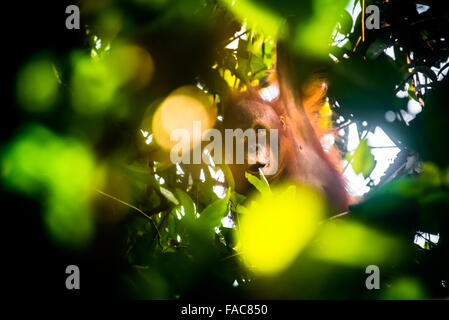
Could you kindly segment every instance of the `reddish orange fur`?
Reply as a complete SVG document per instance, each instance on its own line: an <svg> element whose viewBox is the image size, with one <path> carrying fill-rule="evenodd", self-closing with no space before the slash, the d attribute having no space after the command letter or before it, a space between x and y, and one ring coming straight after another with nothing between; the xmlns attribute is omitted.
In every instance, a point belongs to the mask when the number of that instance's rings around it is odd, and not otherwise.
<svg viewBox="0 0 449 320"><path fill-rule="evenodd" d="M280 148L279 168L280 174L268 178L272 180L285 179L314 184L325 191L331 204L337 212L346 211L350 200L346 192L344 181L341 172L341 153L334 146L326 153L321 146L320 139L327 134L335 135L335 131L332 127L330 122L328 127L324 127L320 124L321 118L320 111L325 101L327 86L323 86L323 79L318 77L312 78L296 94L286 76L272 73L269 85L277 85L280 92L279 97L270 102L265 101L260 97L260 87L250 87L244 92L238 93L225 102L225 127L239 127L243 129L250 127L255 120L251 114L255 112L264 122L270 117L277 117L270 122L276 125L272 128L280 128L279 140ZM234 167L240 177L245 168ZM249 118L245 118L248 114L247 110L254 110L249 113ZM271 109L275 111L274 116Z"/></svg>
<svg viewBox="0 0 449 320"><path fill-rule="evenodd" d="M324 127L320 124L321 116L320 111L326 101L327 87L326 79L320 77L316 77L309 80L303 87L301 91L301 97L303 101L303 106L317 136L320 141L322 137L330 134L334 136L335 140L338 138L336 129L332 127ZM333 144L327 153L329 159L337 168L341 168L342 156L342 152Z"/></svg>

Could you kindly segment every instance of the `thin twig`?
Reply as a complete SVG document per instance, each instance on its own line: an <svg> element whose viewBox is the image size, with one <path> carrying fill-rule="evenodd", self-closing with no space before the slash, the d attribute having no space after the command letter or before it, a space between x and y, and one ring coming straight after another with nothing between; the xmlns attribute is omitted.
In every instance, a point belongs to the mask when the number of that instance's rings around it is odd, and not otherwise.
<svg viewBox="0 0 449 320"><path fill-rule="evenodd" d="M250 30L245 30L247 31L243 32L240 34L230 39L229 40L227 43L228 44L232 43L235 40L240 38L244 35L250 32Z"/></svg>
<svg viewBox="0 0 449 320"><path fill-rule="evenodd" d="M235 253L230 255L223 258L222 257L222 261L238 256L242 254L241 252L237 252L239 253Z"/></svg>
<svg viewBox="0 0 449 320"><path fill-rule="evenodd" d="M348 215L349 213L350 212L347 211L343 212L339 214L333 216L328 219L332 220Z"/></svg>
<svg viewBox="0 0 449 320"><path fill-rule="evenodd" d="M365 40L365 0L363 0L362 9L362 22L361 20L362 24L362 42L366 41Z"/></svg>
<svg viewBox="0 0 449 320"><path fill-rule="evenodd" d="M353 123L354 123L353 121L349 120L337 127L338 131L339 130L344 128L352 124Z"/></svg>
<svg viewBox="0 0 449 320"><path fill-rule="evenodd" d="M114 200L138 212L148 219L149 219L152 225L155 229L157 234L159 244L162 248L161 241L161 236L157 227L154 222L153 218L140 209L122 200L104 192L98 189L96 189L97 192L104 196Z"/></svg>
<svg viewBox="0 0 449 320"><path fill-rule="evenodd" d="M361 37L360 35L356 43L356 44L353 49L353 52L355 52L360 42L361 38Z"/></svg>

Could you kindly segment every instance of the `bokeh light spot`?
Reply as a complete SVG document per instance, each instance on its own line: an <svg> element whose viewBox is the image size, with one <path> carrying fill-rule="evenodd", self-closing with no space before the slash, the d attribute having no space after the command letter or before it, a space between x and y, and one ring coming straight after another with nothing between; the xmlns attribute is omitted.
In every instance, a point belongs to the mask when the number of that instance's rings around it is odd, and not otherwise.
<svg viewBox="0 0 449 320"><path fill-rule="evenodd" d="M35 112L41 112L49 110L54 104L58 95L58 78L53 63L47 58L35 58L29 62L19 71L17 83L17 99L21 106L28 111Z"/></svg>
<svg viewBox="0 0 449 320"><path fill-rule="evenodd" d="M120 84L120 80L116 72L103 60L94 61L90 57L78 53L73 55L73 59L74 67L72 79L72 103L75 110L82 114L95 114L104 111L110 107L113 101L114 95L116 90Z"/></svg>
<svg viewBox="0 0 449 320"><path fill-rule="evenodd" d="M97 170L92 154L88 148L80 142L66 138L59 137L45 128L37 125L26 128L1 152L1 170L3 182L7 188L21 192L31 196L42 197L44 220L49 236L54 242L75 248L81 248L88 244L93 232L93 221L90 211L90 199L95 189L102 180L101 170Z"/></svg>
<svg viewBox="0 0 449 320"><path fill-rule="evenodd" d="M290 265L309 241L316 229L319 221L325 214L326 206L321 196L317 191L305 186L275 187L271 193L260 195L254 199L248 207L247 213L242 216L240 228L240 241L242 257L245 264L257 273L269 275L280 272Z"/></svg>
<svg viewBox="0 0 449 320"><path fill-rule="evenodd" d="M180 141L171 141L171 135L174 130L183 129L189 134L188 144L183 145L184 150L188 150L196 145L201 141L202 137L206 131L213 127L217 113L216 105L214 104L211 96L205 93L195 86L184 86L173 91L159 106L153 117L152 124L155 140L162 148L169 150ZM197 120L201 126L201 134L198 138L194 136L194 124Z"/></svg>
<svg viewBox="0 0 449 320"><path fill-rule="evenodd" d="M317 246L313 252L313 256L321 260L344 265L353 266L365 266L374 263L379 263L391 260L391 261L400 256L401 248L394 238L371 229L361 224L353 222L328 222L321 227L316 240Z"/></svg>
<svg viewBox="0 0 449 320"><path fill-rule="evenodd" d="M426 298L427 294L425 289L420 281L415 279L403 277L395 281L384 290L384 294L382 296L383 299L392 300L417 300Z"/></svg>

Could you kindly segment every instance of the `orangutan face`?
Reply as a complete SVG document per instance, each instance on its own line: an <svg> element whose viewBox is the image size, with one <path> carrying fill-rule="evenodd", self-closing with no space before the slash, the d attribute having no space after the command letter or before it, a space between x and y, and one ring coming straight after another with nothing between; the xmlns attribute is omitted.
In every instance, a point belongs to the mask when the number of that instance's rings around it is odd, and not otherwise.
<svg viewBox="0 0 449 320"><path fill-rule="evenodd" d="M285 180L309 185L322 192L336 213L347 210L348 200L342 176L329 159L322 146L302 104L290 99L280 98L269 102L262 99L256 90L250 90L233 98L225 104L223 125L224 129L240 129L244 130L255 129L258 133L258 137L266 133L266 144L256 143L248 144L245 140L245 163L239 164L232 162L229 167L233 173L237 192L245 193L250 189L250 185L245 177L245 172L258 176L260 169L270 183ZM277 134L276 145L269 135L273 135L272 129L276 130Z"/></svg>
<svg viewBox="0 0 449 320"><path fill-rule="evenodd" d="M243 96L226 106L224 114L224 120L223 124L224 128L233 130L240 129L244 132L253 132L256 138L252 142L248 135L240 137L241 141L237 140L236 144L243 144L244 148L244 163L239 164L234 160L230 166L233 173L236 184L236 188L238 192L245 192L250 186L245 176L245 172L258 176L260 170L269 181L273 181L277 179L283 171L284 159L287 149L288 144L283 142L286 138L286 133L281 118L270 104L265 102L261 99L256 100L252 99L248 96Z"/></svg>

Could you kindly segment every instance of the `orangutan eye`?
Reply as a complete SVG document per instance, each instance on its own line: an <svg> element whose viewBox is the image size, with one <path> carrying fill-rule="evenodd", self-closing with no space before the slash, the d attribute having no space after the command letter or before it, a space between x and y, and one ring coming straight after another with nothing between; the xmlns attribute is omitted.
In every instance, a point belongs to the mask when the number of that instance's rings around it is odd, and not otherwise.
<svg viewBox="0 0 449 320"><path fill-rule="evenodd" d="M256 143L254 144L248 145L248 153L257 155L262 149L262 146L260 144Z"/></svg>
<svg viewBox="0 0 449 320"><path fill-rule="evenodd" d="M267 135L268 129L264 126L260 124L256 124L253 128L258 139L264 139Z"/></svg>

